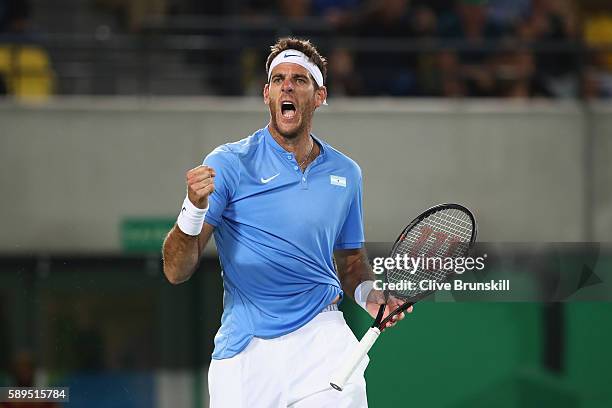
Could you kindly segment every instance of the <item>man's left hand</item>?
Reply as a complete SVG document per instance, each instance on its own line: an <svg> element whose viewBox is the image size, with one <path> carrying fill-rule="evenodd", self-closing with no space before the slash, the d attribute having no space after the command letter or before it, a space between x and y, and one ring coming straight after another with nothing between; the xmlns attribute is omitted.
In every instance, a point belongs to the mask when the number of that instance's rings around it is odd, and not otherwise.
<svg viewBox="0 0 612 408"><path fill-rule="evenodd" d="M384 293L380 290L372 289L369 294L366 303L367 310L373 318L376 318L381 304L386 304L385 310L383 315L383 319L387 317L390 313L402 305L405 302L390 295L386 302L385 301ZM385 329L394 326L397 322L405 317L405 313L412 313L414 306L410 306L407 310L392 317L385 325Z"/></svg>

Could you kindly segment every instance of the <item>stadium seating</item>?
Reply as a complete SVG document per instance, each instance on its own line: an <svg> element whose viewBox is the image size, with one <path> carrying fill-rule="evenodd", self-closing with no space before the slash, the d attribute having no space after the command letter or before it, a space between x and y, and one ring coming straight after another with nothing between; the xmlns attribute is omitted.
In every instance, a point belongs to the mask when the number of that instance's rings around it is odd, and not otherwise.
<svg viewBox="0 0 612 408"><path fill-rule="evenodd" d="M8 44L0 45L0 74L4 77L8 93L20 99L24 99L28 100L46 98L53 94L55 86L55 76L52 69L49 56L45 49L35 45Z"/></svg>

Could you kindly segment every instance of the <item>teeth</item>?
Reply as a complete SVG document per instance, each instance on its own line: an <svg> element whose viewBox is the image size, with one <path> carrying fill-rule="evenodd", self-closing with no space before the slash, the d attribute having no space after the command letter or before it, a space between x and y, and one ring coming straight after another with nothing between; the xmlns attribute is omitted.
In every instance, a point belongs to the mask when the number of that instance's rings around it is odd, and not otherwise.
<svg viewBox="0 0 612 408"><path fill-rule="evenodd" d="M282 102L281 105L281 113L284 118L289 119L293 118L294 117L296 113L296 109L294 104L290 102Z"/></svg>

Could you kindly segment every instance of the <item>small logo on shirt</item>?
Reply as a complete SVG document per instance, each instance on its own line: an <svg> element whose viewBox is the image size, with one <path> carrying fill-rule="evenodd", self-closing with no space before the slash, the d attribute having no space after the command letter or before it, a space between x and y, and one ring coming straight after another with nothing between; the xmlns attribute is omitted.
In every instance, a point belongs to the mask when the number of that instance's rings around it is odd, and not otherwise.
<svg viewBox="0 0 612 408"><path fill-rule="evenodd" d="M333 185L341 186L342 187L346 187L346 178L341 176L331 175L330 176L330 183Z"/></svg>
<svg viewBox="0 0 612 408"><path fill-rule="evenodd" d="M263 178L263 176L260 180L262 184L266 184L273 180L274 179L281 174L279 173L276 174L268 178Z"/></svg>

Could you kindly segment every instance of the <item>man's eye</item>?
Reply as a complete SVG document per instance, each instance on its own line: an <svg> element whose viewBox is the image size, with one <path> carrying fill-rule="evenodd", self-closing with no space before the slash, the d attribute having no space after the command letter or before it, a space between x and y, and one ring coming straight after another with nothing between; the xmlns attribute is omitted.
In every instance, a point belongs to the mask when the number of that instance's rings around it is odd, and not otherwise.
<svg viewBox="0 0 612 408"><path fill-rule="evenodd" d="M306 83L305 79L303 78L298 78L297 81L297 83L302 85Z"/></svg>
<svg viewBox="0 0 612 408"><path fill-rule="evenodd" d="M281 82L281 79L279 77L275 77L274 79L273 77L273 83L277 83Z"/></svg>

